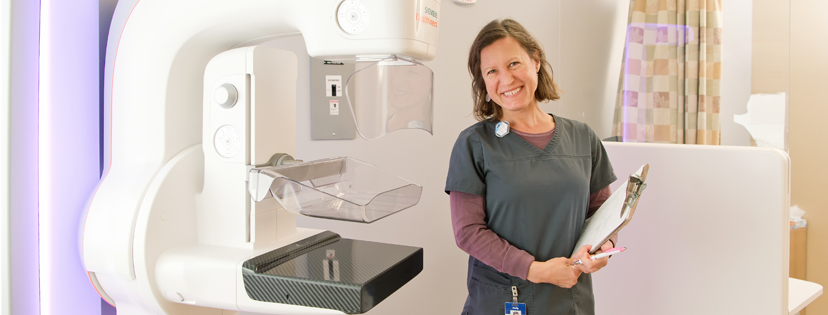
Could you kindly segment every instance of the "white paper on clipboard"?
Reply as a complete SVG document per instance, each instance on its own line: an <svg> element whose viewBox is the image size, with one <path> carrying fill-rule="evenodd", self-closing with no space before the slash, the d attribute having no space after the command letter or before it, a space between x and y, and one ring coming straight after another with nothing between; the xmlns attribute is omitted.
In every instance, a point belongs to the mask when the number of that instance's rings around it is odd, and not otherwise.
<svg viewBox="0 0 828 315"><path fill-rule="evenodd" d="M646 187L646 178L650 164L646 164L641 167L616 189L608 199L599 208L593 216L586 220L584 228L572 254L576 253L583 245L592 245L592 249L589 253L593 254L608 240L619 231L631 220L638 202L641 193Z"/></svg>

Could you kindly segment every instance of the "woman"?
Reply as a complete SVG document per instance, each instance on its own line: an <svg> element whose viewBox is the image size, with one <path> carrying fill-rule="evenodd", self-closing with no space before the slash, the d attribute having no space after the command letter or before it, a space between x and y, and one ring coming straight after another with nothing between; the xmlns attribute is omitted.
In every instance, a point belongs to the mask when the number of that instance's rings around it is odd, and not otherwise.
<svg viewBox="0 0 828 315"><path fill-rule="evenodd" d="M462 314L505 314L505 302L512 302L516 290L518 302L524 303L527 314L594 314L594 304L590 274L606 266L608 258L588 260L590 246L585 246L570 257L585 221L610 195L609 186L616 178L600 140L586 124L545 113L539 108L538 103L559 98L550 67L539 44L518 22L507 19L492 21L481 30L471 47L468 64L472 80L475 117L480 121L460 133L452 151L445 191L450 194L453 228L458 246L470 254L467 281L469 294ZM601 251L613 248L612 240L601 246ZM579 258L584 264L572 265Z"/></svg>

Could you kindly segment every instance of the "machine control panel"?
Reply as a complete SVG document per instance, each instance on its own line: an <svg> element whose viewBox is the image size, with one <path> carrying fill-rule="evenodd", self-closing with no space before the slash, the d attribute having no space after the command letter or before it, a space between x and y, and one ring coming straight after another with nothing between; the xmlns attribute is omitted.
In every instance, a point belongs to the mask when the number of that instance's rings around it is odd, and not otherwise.
<svg viewBox="0 0 828 315"><path fill-rule="evenodd" d="M367 28L370 18L368 8L362 0L345 0L340 5L337 12L337 18L339 26L348 34L358 34L362 32Z"/></svg>
<svg viewBox="0 0 828 315"><path fill-rule="evenodd" d="M217 151L222 157L229 158L235 156L239 151L241 147L241 140L236 128L226 125L218 129L214 137L214 145Z"/></svg>

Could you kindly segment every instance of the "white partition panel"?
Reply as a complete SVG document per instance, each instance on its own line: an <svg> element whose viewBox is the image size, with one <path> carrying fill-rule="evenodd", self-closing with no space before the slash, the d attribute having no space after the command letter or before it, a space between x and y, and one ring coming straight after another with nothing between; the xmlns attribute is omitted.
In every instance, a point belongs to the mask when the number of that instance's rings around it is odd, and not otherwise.
<svg viewBox="0 0 828 315"><path fill-rule="evenodd" d="M746 147L614 143L604 143L618 178L627 176L643 164L650 163L648 183L632 220L620 234L619 246L627 246L627 251L610 259L610 264L594 276L597 314L632 315L657 314L686 315L707 314L788 314L788 264L789 242L788 216L789 202L789 157L781 150Z"/></svg>

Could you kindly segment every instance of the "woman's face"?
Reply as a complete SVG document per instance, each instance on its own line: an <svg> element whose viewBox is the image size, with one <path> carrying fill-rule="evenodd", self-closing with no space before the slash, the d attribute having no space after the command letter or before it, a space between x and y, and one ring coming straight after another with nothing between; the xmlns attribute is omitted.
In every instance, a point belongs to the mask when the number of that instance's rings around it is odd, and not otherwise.
<svg viewBox="0 0 828 315"><path fill-rule="evenodd" d="M486 86L487 92L491 99L503 109L505 115L531 109L537 104L534 96L537 88L538 80L539 63L532 59L528 54L514 38L507 36L482 49L480 53L481 69Z"/></svg>

